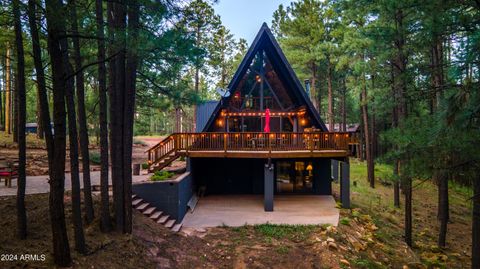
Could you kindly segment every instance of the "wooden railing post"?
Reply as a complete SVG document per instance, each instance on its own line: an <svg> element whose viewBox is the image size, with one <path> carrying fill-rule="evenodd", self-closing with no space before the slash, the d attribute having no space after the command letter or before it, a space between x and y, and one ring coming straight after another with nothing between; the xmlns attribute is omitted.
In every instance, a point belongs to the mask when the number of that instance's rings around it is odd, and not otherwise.
<svg viewBox="0 0 480 269"><path fill-rule="evenodd" d="M224 151L226 154L227 150L227 144L228 134L226 133L224 133L223 137L224 135Z"/></svg>

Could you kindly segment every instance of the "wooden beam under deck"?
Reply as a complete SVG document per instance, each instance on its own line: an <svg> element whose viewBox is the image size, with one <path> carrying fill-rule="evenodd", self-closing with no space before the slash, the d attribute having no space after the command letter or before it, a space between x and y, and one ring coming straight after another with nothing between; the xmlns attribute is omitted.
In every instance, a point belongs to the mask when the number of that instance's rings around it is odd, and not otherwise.
<svg viewBox="0 0 480 269"><path fill-rule="evenodd" d="M349 152L346 150L316 150L312 151L308 150L280 151L235 151L231 150L223 151L200 151L194 150L196 151L179 151L179 154L190 157L197 158L258 158L262 159L271 158L275 159L282 158L316 158L339 157L345 157L349 156Z"/></svg>

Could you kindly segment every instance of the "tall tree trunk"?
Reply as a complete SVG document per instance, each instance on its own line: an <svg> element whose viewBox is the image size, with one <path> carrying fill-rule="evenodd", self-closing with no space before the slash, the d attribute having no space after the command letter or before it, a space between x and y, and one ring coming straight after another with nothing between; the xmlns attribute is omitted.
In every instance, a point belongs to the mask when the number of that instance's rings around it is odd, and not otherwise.
<svg viewBox="0 0 480 269"><path fill-rule="evenodd" d="M345 76L343 76L342 81L342 90L341 109L341 119L342 117L341 130L346 133L347 129L346 108L346 94L347 90L346 85Z"/></svg>
<svg viewBox="0 0 480 269"><path fill-rule="evenodd" d="M4 131L5 126L4 123L4 107L5 109L4 102L4 97L3 90L4 92L5 74L5 68L4 61L3 57L1 58L0 59L0 67L2 71L2 77L0 77L0 131Z"/></svg>
<svg viewBox="0 0 480 269"><path fill-rule="evenodd" d="M438 203L439 209L438 213L438 218L440 222L439 236L438 239L438 246L444 248L446 245L447 226L449 219L449 210L448 187L448 176L441 170L438 175L438 187L439 199Z"/></svg>
<svg viewBox="0 0 480 269"><path fill-rule="evenodd" d="M400 191L399 172L399 166L400 164L398 159L394 161L394 168L393 172L394 176L394 180L393 184L394 190L394 207L399 208L400 208Z"/></svg>
<svg viewBox="0 0 480 269"><path fill-rule="evenodd" d="M117 76L116 71L117 54L116 41L117 37L114 13L115 3L113 2L107 2L108 39L109 40L108 49L108 53L110 56L108 67L108 81L109 107L110 116L109 121L110 154L111 172L111 178L113 189L113 205L115 213L115 223L117 223L117 218L116 214L118 201L118 189L119 187L123 188L121 184L119 186L119 170L118 157L116 153L117 147L120 142L116 133L118 129L118 116L120 112L117 112L116 81ZM123 194L121 198L123 199Z"/></svg>
<svg viewBox="0 0 480 269"><path fill-rule="evenodd" d="M125 230L124 224L125 214L124 200L123 149L123 127L124 95L126 86L125 81L126 35L126 10L125 1L116 1L113 6L113 20L115 35L114 44L114 48L116 52L114 69L115 75L114 87L112 90L112 98L114 102L111 106L111 115L117 115L112 118L112 124L110 130L112 132L111 139L112 175L112 179L115 183L113 192L114 202L116 230L123 233Z"/></svg>
<svg viewBox="0 0 480 269"><path fill-rule="evenodd" d="M47 152L49 152L49 156L53 156L53 137L50 120L50 116L48 99L46 87L45 75L42 60L40 41L36 16L36 10L37 0L28 0L28 16L30 29L30 33L32 40L32 48L37 84L37 95L38 99L37 101L39 114L37 114L39 118L39 126L43 133L46 142ZM52 169L51 164L49 164L49 171Z"/></svg>
<svg viewBox="0 0 480 269"><path fill-rule="evenodd" d="M328 113L327 117L330 129L329 131L333 132L335 127L334 126L334 115L333 98L332 79L332 73L330 59L327 55L327 78L328 98Z"/></svg>
<svg viewBox="0 0 480 269"><path fill-rule="evenodd" d="M66 228L64 209L64 192L65 170L66 138L66 127L65 94L67 73L63 55L68 53L65 26L65 18L64 7L61 1L55 0L46 0L46 15L48 34L48 45L51 61L54 107L54 117L55 135L53 143L53 156L48 156L52 165L50 181L50 191L49 202L54 259L56 265L63 267L70 266L71 262L70 250Z"/></svg>
<svg viewBox="0 0 480 269"><path fill-rule="evenodd" d="M181 132L182 128L182 119L181 121L182 115L181 117L182 112L180 107L176 107L175 110L175 132Z"/></svg>
<svg viewBox="0 0 480 269"><path fill-rule="evenodd" d="M377 138L376 123L377 125L376 118L376 109L375 98L373 95L371 98L371 102L369 102L371 105L371 118L370 116L371 122L370 126L371 132L371 152L372 160L376 158L378 154L378 147ZM371 80L372 88L374 91L375 87L375 78L376 78L374 73L371 74Z"/></svg>
<svg viewBox="0 0 480 269"><path fill-rule="evenodd" d="M18 155L19 161L17 187L17 198L16 202L17 212L17 231L19 239L26 239L27 235L27 220L25 204L26 170L25 172L26 160L26 139L25 134L26 112L26 97L25 74L25 66L23 42L21 21L20 0L13 0L14 29L15 33L15 40L17 56L16 80L17 84L16 89L17 94L16 94L18 106L18 120L17 124L18 136Z"/></svg>
<svg viewBox="0 0 480 269"><path fill-rule="evenodd" d="M410 177L406 177L405 179L404 177L404 185L405 201L405 231L404 235L406 244L411 247L412 247L412 180Z"/></svg>
<svg viewBox="0 0 480 269"><path fill-rule="evenodd" d="M91 189L90 167L89 152L89 141L87 124L85 106L85 99L84 76L82 69L82 61L80 47L80 42L78 36L79 32L78 27L76 7L77 2L74 0L70 0L71 20L71 27L73 34L72 42L73 42L75 69L76 72L75 77L75 81L77 97L78 124L79 128L79 139L82 158L82 167L84 188L83 190L84 194L85 212L86 222L89 223L93 221L94 213Z"/></svg>
<svg viewBox="0 0 480 269"><path fill-rule="evenodd" d="M317 109L318 113L321 113L320 109L321 103L320 96L321 95L317 94L316 84L317 68L315 64L316 63L312 63L311 70L311 77L310 82L311 80L310 91L310 99L312 102L315 108Z"/></svg>
<svg viewBox="0 0 480 269"><path fill-rule="evenodd" d="M371 151L372 159L374 159L376 158L378 153L377 148L378 148L377 137L376 122L376 118L375 113L376 115L375 105L375 101L373 96L371 99L372 101L370 102L371 106L371 114L370 118L371 122L370 124L371 134Z"/></svg>
<svg viewBox="0 0 480 269"><path fill-rule="evenodd" d="M108 145L108 133L107 110L108 106L107 101L106 71L105 58L104 25L102 0L96 0L96 14L97 36L98 37L97 44L98 75L98 83L99 87L98 91L99 97L99 113L100 135L100 148L101 170L100 174L101 198L101 228L103 232L107 232L111 230L110 212L109 209L109 186L108 180L109 168Z"/></svg>
<svg viewBox="0 0 480 269"><path fill-rule="evenodd" d="M5 73L6 73L5 78L5 133L7 134L11 134L11 116L12 112L11 103L11 93L12 89L11 84L11 65L10 67L11 59L11 51L10 46L7 41L6 48Z"/></svg>
<svg viewBox="0 0 480 269"><path fill-rule="evenodd" d="M81 208L81 202L79 170L79 165L78 142L76 122L74 94L74 83L73 78L69 78L66 84L66 89L65 96L68 116L69 142L71 176L71 187L72 195L71 199L72 211L72 220L74 229L75 249L80 253L85 254L86 250ZM68 61L70 60L65 58L65 64L68 74L73 74L73 69Z"/></svg>
<svg viewBox="0 0 480 269"><path fill-rule="evenodd" d="M477 178L473 178L473 197L472 224L472 264L471 268L473 269L480 268L480 179L478 171L477 174Z"/></svg>
<svg viewBox="0 0 480 269"><path fill-rule="evenodd" d="M199 83L200 69L199 65L200 60L197 56L195 67L194 88L196 94L198 95L200 90L199 87ZM201 32L200 25L197 25L197 27L195 31L196 45L198 47L200 47L201 37ZM193 123L192 127L194 132L196 131L197 118L197 106L198 105L194 104L193 109L193 119L192 123Z"/></svg>
<svg viewBox="0 0 480 269"><path fill-rule="evenodd" d="M398 101L396 89L395 85L395 76L393 60L392 59L390 72L391 78L391 85L393 105L392 114L392 128L397 128L398 126L398 106L397 101ZM394 163L394 183L393 181L394 188L394 206L398 208L400 207L400 177L399 173L400 165L400 160L397 158L395 158Z"/></svg>
<svg viewBox="0 0 480 269"><path fill-rule="evenodd" d="M367 178L370 184L370 187L373 188L375 187L374 176L374 164L373 160L372 151L371 134L369 124L368 109L367 105L368 103L365 74L362 76L363 81L362 90L361 97L362 95L361 101L362 115L364 131L365 143L365 149L367 164Z"/></svg>
<svg viewBox="0 0 480 269"><path fill-rule="evenodd" d="M139 3L135 0L130 0L128 7L128 40L130 41L126 57L125 101L123 130L123 142L124 150L123 154L124 196L125 213L124 228L124 233L132 233L132 197L132 191L131 187L132 183L132 147L134 114L136 87L136 74L138 62L137 47L138 47L139 15Z"/></svg>
<svg viewBox="0 0 480 269"><path fill-rule="evenodd" d="M13 109L13 113L12 118L13 116L13 121L11 125L12 127L13 138L13 142L14 142L18 144L18 125L19 113L18 115L19 109L18 97L17 90L18 90L15 86L11 93L12 95L12 100L13 104L12 109ZM15 72L13 72L13 77L14 85L18 85L17 83L18 79L16 76Z"/></svg>
<svg viewBox="0 0 480 269"><path fill-rule="evenodd" d="M42 139L44 139L44 133L43 126L41 122L41 112L40 97L37 89L37 93L36 110L36 116L37 130L36 135L37 133L37 138ZM37 82L37 86L38 88L38 84Z"/></svg>
<svg viewBox="0 0 480 269"><path fill-rule="evenodd" d="M394 83L397 107L398 123L399 127L401 128L407 118L407 108L406 93L407 89L406 78L406 57L404 52L405 46L405 31L403 23L404 15L402 8L395 11L395 28L396 32L395 41L395 46L396 52L394 68L394 77L396 78ZM403 171L400 170L402 181L402 189L405 195L405 241L407 245L412 246L412 188L411 190L412 182L412 178L405 176ZM402 159L401 161L402 165L404 164Z"/></svg>
<svg viewBox="0 0 480 269"><path fill-rule="evenodd" d="M364 151L365 149L364 144L365 146L364 139L364 135L363 120L361 120L362 122L360 130L359 143L359 158L360 162L363 162L364 160ZM361 96L360 99L361 101Z"/></svg>

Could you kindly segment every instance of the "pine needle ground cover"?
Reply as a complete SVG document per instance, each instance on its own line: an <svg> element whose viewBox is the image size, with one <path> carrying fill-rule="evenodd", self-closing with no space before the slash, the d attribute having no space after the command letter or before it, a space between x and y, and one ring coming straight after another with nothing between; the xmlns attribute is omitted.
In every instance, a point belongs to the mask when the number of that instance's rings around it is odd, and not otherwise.
<svg viewBox="0 0 480 269"><path fill-rule="evenodd" d="M201 234L178 235L135 212L133 235L103 234L98 229L98 220L86 227L86 236L90 254L83 256L73 252L74 257L74 268L147 268L188 268L205 266L211 268L263 268L267 267L284 268L401 268L405 264L411 268L426 268L433 265L442 268L469 268L469 242L471 234L470 223L470 206L466 201L469 191L454 185L451 191L451 222L449 226L446 249L437 249L436 238L438 231L436 215L436 187L427 182L417 186L414 197L414 248L410 249L403 243L403 211L393 207L393 187L378 184L374 190L368 187L365 164L352 161L352 182L357 181L357 186L351 186L353 210L341 210L339 227L325 226L295 226L266 224L253 226L212 228ZM50 229L48 215L48 194L27 195L28 232L28 240L22 241L15 238L15 197L2 197L0 201L0 231L0 253L19 253L46 254L45 262L0 262L0 268L14 268L25 265L31 268L52 268ZM65 195L68 232L72 234L70 195ZM377 164L377 176L388 175L390 167ZM335 193L338 194L338 185L334 184Z"/></svg>

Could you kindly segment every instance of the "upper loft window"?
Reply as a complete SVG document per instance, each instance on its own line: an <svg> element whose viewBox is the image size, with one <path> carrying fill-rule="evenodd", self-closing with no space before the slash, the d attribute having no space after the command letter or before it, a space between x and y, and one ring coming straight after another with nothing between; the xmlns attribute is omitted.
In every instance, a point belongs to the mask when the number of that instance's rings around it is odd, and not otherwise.
<svg viewBox="0 0 480 269"><path fill-rule="evenodd" d="M275 70L271 62L262 49L256 55L251 64L234 91L229 106L231 109L239 111L263 111L268 108L273 111L288 111L294 108L294 104L288 93L287 89Z"/></svg>

